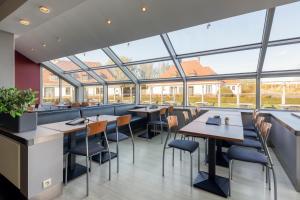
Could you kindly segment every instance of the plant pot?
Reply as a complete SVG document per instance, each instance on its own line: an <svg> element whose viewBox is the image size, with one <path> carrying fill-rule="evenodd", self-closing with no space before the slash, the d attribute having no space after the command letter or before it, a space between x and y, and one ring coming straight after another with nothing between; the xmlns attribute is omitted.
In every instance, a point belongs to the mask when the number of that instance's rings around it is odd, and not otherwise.
<svg viewBox="0 0 300 200"><path fill-rule="evenodd" d="M34 130L36 129L37 125L37 113L35 112L25 112L22 116L13 118L8 114L4 113L0 113L0 126L4 128L4 129L8 129L10 131L18 133L23 132Z"/></svg>

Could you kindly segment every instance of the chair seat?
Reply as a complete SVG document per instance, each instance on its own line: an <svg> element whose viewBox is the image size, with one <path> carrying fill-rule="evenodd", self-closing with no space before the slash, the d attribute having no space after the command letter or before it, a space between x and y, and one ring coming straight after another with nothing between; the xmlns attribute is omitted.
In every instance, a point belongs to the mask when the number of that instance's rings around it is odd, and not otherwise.
<svg viewBox="0 0 300 200"><path fill-rule="evenodd" d="M255 131L256 130L254 125L252 124L250 125L244 126L243 128L244 130L248 130Z"/></svg>
<svg viewBox="0 0 300 200"><path fill-rule="evenodd" d="M260 141L254 139L246 138L242 141L244 142L233 142L230 144L234 145L248 147L255 148L259 150L262 149L262 145L261 145Z"/></svg>
<svg viewBox="0 0 300 200"><path fill-rule="evenodd" d="M167 122L163 121L156 120L154 121L149 121L148 124L151 125L158 125L162 124L163 126L167 126Z"/></svg>
<svg viewBox="0 0 300 200"><path fill-rule="evenodd" d="M115 132L113 133L111 133L107 135L108 142L109 141L116 142L117 140L117 133ZM122 141L127 139L129 138L126 134L119 132L118 135L118 141Z"/></svg>
<svg viewBox="0 0 300 200"><path fill-rule="evenodd" d="M137 116L132 116L131 122L133 123L144 119L143 117Z"/></svg>
<svg viewBox="0 0 300 200"><path fill-rule="evenodd" d="M185 140L181 140L177 139L179 140L174 140L169 143L168 146L174 148L190 152L191 153L192 153L199 147L199 143L195 141Z"/></svg>
<svg viewBox="0 0 300 200"><path fill-rule="evenodd" d="M257 138L257 133L255 131L249 130L245 130L243 131L244 133L245 138L246 137Z"/></svg>
<svg viewBox="0 0 300 200"><path fill-rule="evenodd" d="M249 162L254 163L258 163L266 165L268 162L267 156L262 153L258 152L254 150L248 149L241 147L237 146L234 146L230 147L227 153L228 158L231 160L237 160Z"/></svg>
<svg viewBox="0 0 300 200"><path fill-rule="evenodd" d="M101 152L105 149L100 143L101 142L97 142L93 141L91 142L89 142L88 146L89 152L89 156L91 156ZM83 142L77 145L69 151L72 154L80 155L82 156L86 156L86 144L87 143Z"/></svg>

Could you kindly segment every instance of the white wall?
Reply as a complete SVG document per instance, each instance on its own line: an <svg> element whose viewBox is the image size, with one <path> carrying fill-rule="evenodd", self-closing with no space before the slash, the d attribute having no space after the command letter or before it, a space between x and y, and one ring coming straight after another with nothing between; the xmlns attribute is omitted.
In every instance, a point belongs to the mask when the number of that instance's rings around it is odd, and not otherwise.
<svg viewBox="0 0 300 200"><path fill-rule="evenodd" d="M0 87L14 87L15 85L15 50L14 35L10 33L4 32L0 30Z"/></svg>

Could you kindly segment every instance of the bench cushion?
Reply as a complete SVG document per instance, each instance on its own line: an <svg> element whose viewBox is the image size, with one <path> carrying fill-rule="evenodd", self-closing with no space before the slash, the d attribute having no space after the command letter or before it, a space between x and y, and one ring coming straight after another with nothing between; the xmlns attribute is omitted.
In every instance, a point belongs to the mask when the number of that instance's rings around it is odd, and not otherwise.
<svg viewBox="0 0 300 200"><path fill-rule="evenodd" d="M68 110L62 110L44 111L38 112L38 125L39 125L58 122L63 121L72 120L76 118L80 118L81 117L79 109L70 109Z"/></svg>

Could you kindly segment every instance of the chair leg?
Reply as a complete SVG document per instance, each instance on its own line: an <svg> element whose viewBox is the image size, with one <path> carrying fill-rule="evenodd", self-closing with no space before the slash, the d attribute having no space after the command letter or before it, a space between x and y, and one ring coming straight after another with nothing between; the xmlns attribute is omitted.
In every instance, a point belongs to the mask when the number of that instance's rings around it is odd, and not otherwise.
<svg viewBox="0 0 300 200"><path fill-rule="evenodd" d="M172 165L174 168L174 151L175 151L173 147L172 152Z"/></svg>
<svg viewBox="0 0 300 200"><path fill-rule="evenodd" d="M193 158L191 152L190 154L190 183L192 187L193 185Z"/></svg>
<svg viewBox="0 0 300 200"><path fill-rule="evenodd" d="M276 176L273 165L271 168L273 174L274 188L274 200L277 200L277 181Z"/></svg>
<svg viewBox="0 0 300 200"><path fill-rule="evenodd" d="M86 157L86 170L87 168L86 175L86 196L89 196L89 159L87 155Z"/></svg>
<svg viewBox="0 0 300 200"><path fill-rule="evenodd" d="M204 139L205 145L205 164L207 164L207 160L208 150L208 143L207 145L208 140L206 139Z"/></svg>
<svg viewBox="0 0 300 200"><path fill-rule="evenodd" d="M230 166L231 164L230 171L230 176L231 174L230 178L232 181L233 177L233 160L231 160Z"/></svg>
<svg viewBox="0 0 300 200"><path fill-rule="evenodd" d="M200 144L198 147L198 172L200 172L200 160L201 162L200 155Z"/></svg>
<svg viewBox="0 0 300 200"><path fill-rule="evenodd" d="M231 184L232 170L231 172L232 168L232 160L230 160L229 163L229 196L231 196Z"/></svg>
<svg viewBox="0 0 300 200"><path fill-rule="evenodd" d="M160 125L161 131L160 135L161 133L161 144L163 144L163 128L162 124Z"/></svg>
<svg viewBox="0 0 300 200"><path fill-rule="evenodd" d="M108 148L109 160L109 182L111 179L111 154Z"/></svg>
<svg viewBox="0 0 300 200"><path fill-rule="evenodd" d="M267 172L268 170L268 178L269 190L271 190L271 180L270 169L267 165L266 168Z"/></svg>
<svg viewBox="0 0 300 200"><path fill-rule="evenodd" d="M91 173L91 157L89 157L89 170Z"/></svg>
<svg viewBox="0 0 300 200"><path fill-rule="evenodd" d="M100 152L99 157L99 166L101 166L102 162L101 164L102 160L102 152Z"/></svg>
<svg viewBox="0 0 300 200"><path fill-rule="evenodd" d="M117 173L119 173L119 144L118 140L116 146L117 160Z"/></svg>
<svg viewBox="0 0 300 200"><path fill-rule="evenodd" d="M164 178L164 168L165 154L165 147L163 150L162 164L162 175Z"/></svg>

